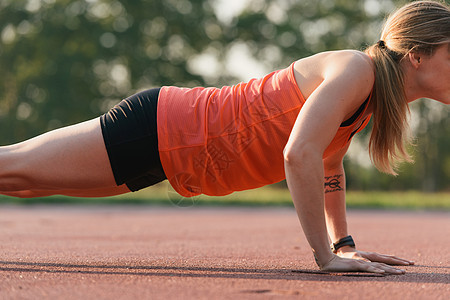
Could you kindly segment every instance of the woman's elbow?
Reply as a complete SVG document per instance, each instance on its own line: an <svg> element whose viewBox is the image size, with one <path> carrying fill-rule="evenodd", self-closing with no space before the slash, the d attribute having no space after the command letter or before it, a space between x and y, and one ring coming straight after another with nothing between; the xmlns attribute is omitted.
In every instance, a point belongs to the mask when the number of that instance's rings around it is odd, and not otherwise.
<svg viewBox="0 0 450 300"><path fill-rule="evenodd" d="M297 153L291 149L288 149L286 146L283 151L283 156L285 164L286 163L290 163L294 160L296 160Z"/></svg>
<svg viewBox="0 0 450 300"><path fill-rule="evenodd" d="M285 164L292 165L308 162L318 159L322 159L322 152L318 149L312 145L303 145L305 146L295 148L286 146L283 151L283 155Z"/></svg>

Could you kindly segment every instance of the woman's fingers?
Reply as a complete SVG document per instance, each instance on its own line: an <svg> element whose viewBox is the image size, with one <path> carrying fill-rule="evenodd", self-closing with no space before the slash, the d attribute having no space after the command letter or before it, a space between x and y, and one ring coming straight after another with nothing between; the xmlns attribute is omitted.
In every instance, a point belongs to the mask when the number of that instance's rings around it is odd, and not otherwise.
<svg viewBox="0 0 450 300"><path fill-rule="evenodd" d="M398 275L406 273L405 271L388 265L383 263L376 262L372 262L361 259L351 259L343 258L335 256L329 263L322 267L322 271L337 272L368 272L382 274L394 274Z"/></svg>
<svg viewBox="0 0 450 300"><path fill-rule="evenodd" d="M412 261L404 259L391 255L386 255L370 252L365 252L359 251L359 255L371 261L375 262L379 262L391 265L412 265L415 263Z"/></svg>
<svg viewBox="0 0 450 300"><path fill-rule="evenodd" d="M405 272L405 270L399 269L383 263L372 262L368 262L360 260L360 262L365 266L362 266L362 270L363 268L369 272L379 273L392 274L397 274L397 275L406 273Z"/></svg>

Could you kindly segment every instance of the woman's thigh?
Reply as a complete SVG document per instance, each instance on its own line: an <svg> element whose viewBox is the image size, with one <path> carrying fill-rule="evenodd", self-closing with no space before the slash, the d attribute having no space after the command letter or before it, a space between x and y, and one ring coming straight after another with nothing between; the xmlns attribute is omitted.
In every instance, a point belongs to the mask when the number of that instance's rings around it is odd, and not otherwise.
<svg viewBox="0 0 450 300"><path fill-rule="evenodd" d="M0 148L0 190L8 190L61 189L95 189L116 186L102 134L100 122L98 118L92 120L48 132L39 136L15 145Z"/></svg>
<svg viewBox="0 0 450 300"><path fill-rule="evenodd" d="M43 197L55 195L60 195L78 197L87 197L91 198L96 197L106 197L119 195L130 192L129 188L125 185L118 186L110 187L91 189L58 189L36 190L22 190L18 191L0 192L2 194L8 196L23 198L28 198Z"/></svg>

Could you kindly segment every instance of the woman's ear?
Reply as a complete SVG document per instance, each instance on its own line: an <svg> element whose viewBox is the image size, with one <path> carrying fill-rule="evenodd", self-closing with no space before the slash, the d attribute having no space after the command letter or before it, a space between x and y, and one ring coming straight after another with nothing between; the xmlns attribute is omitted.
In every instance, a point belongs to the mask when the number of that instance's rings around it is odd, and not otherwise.
<svg viewBox="0 0 450 300"><path fill-rule="evenodd" d="M408 53L408 57L409 61L414 68L417 69L421 65L422 59L422 55L420 53L413 51L412 51Z"/></svg>

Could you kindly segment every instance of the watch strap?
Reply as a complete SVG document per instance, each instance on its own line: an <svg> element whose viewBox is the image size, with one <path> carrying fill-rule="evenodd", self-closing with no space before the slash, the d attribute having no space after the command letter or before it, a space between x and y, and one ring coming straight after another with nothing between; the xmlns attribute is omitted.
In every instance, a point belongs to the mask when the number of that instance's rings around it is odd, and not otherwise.
<svg viewBox="0 0 450 300"><path fill-rule="evenodd" d="M337 250L345 246L348 246L355 247L355 244L353 239L351 235L341 238L341 239L335 243L332 243L331 245L331 249L335 254L337 251Z"/></svg>

